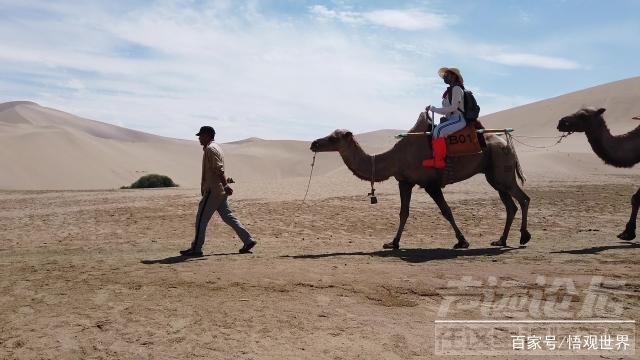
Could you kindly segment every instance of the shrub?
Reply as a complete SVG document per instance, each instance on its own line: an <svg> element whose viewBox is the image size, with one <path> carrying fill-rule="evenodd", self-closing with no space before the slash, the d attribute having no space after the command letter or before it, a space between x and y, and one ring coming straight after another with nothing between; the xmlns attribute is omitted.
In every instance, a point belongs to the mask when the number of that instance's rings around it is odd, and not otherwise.
<svg viewBox="0 0 640 360"><path fill-rule="evenodd" d="M129 187L122 187L125 188L134 188L132 189L141 188L148 188L171 187L177 187L178 185L174 183L172 179L167 176L155 174L149 174L142 177L136 181Z"/></svg>

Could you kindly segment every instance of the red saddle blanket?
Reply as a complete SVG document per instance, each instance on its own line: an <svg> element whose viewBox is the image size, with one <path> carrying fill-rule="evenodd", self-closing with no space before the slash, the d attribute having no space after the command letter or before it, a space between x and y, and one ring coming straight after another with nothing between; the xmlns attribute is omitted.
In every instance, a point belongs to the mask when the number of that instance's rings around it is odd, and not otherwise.
<svg viewBox="0 0 640 360"><path fill-rule="evenodd" d="M446 138L447 154L451 155L474 154L482 151L481 145L479 143L476 131L476 127L473 123L460 130L447 136Z"/></svg>

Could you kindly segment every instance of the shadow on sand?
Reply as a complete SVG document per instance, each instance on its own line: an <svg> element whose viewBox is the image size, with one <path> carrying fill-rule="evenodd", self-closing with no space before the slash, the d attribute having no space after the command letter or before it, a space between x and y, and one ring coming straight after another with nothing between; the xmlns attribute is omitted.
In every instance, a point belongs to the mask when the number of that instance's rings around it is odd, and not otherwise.
<svg viewBox="0 0 640 360"><path fill-rule="evenodd" d="M302 259L318 259L330 257L345 256L368 256L398 258L404 261L414 263L418 263L436 260L441 260L452 259L460 257L479 256L495 256L524 247L515 248L509 247L489 247L487 248L465 249L461 250L440 248L430 249L410 249L388 250L383 250L371 252L341 252L321 254L297 255L293 255L281 256L285 258Z"/></svg>
<svg viewBox="0 0 640 360"><path fill-rule="evenodd" d="M197 261L206 260L207 255L200 257L189 257L181 255L169 257L163 259L151 260L141 260L140 262L147 265L154 264L173 264L191 261Z"/></svg>
<svg viewBox="0 0 640 360"><path fill-rule="evenodd" d="M153 264L173 264L185 262L206 260L207 257L223 256L236 255L241 255L236 252L234 253L221 253L207 254L200 257L191 257L180 255L168 257L163 259L149 260L141 260L140 263L150 265Z"/></svg>
<svg viewBox="0 0 640 360"><path fill-rule="evenodd" d="M609 250L622 249L629 249L640 248L640 243L634 242L619 242L619 245L599 246L581 249L567 250L552 252L550 253L580 254L596 254L605 251Z"/></svg>

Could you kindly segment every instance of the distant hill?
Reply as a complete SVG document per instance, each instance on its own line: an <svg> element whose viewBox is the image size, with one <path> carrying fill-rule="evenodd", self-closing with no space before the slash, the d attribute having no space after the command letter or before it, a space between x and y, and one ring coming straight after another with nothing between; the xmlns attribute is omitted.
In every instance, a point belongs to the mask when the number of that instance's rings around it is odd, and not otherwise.
<svg viewBox="0 0 640 360"><path fill-rule="evenodd" d="M144 174L157 173L169 176L181 186L198 188L200 179L201 149L196 141L179 140L149 134L79 117L27 101L0 103L0 170L0 189L95 189L116 188L130 184ZM486 127L497 128L512 127L517 140L529 146L517 142L516 146L526 173L531 174L530 179L588 175L595 173L614 173L627 174L631 170L620 170L605 166L592 153L583 134L574 134L560 145L549 148L535 148L553 144L557 135L556 126L558 119L587 105L608 108L605 117L614 133L627 132L640 124L631 117L640 115L640 76L587 89L481 117ZM275 191L288 183L306 184L312 157L308 141L249 139L222 144L227 161L227 172L242 184L264 184L265 191ZM351 175L336 154L318 154L314 175L325 178L329 186L339 186L342 179L351 179ZM379 153L391 148L396 140L392 137L403 130L388 129L355 135L364 149L371 153ZM412 127L414 119L407 119L406 128Z"/></svg>
<svg viewBox="0 0 640 360"><path fill-rule="evenodd" d="M198 156L200 150L196 142L172 139L149 134L75 116L64 112L40 106L32 102L10 102L0 104L0 140L3 150L0 154L0 189L83 189L116 188L123 185L129 185L142 175L155 172L168 175L179 184L194 185L194 177L199 179L197 168L200 162Z"/></svg>

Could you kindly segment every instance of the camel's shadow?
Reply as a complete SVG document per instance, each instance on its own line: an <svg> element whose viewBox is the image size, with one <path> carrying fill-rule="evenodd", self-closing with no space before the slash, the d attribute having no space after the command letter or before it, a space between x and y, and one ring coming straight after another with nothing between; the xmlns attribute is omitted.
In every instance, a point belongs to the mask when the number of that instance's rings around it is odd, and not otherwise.
<svg viewBox="0 0 640 360"><path fill-rule="evenodd" d="M342 256L369 256L385 258L397 258L407 262L418 263L436 260L443 260L452 259L460 257L481 256L496 256L517 249L512 247L489 247L485 248L464 249L464 250L440 248L430 249L422 249L418 248L412 249L384 250L369 252L340 252L320 254L296 255L281 256L285 258L302 259L317 259Z"/></svg>
<svg viewBox="0 0 640 360"><path fill-rule="evenodd" d="M632 242L619 242L620 245L597 246L581 249L567 250L551 252L553 255L554 253L575 254L579 255L582 254L596 254L605 251L609 250L622 249L627 249L640 248L640 243Z"/></svg>

